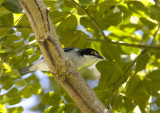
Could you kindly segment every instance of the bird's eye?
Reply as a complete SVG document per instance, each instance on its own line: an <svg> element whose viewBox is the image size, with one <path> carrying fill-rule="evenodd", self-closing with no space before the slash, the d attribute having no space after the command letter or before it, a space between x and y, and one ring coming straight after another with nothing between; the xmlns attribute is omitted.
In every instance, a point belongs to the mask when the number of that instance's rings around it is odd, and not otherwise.
<svg viewBox="0 0 160 113"><path fill-rule="evenodd" d="M93 51L91 51L91 54L94 55L96 53Z"/></svg>

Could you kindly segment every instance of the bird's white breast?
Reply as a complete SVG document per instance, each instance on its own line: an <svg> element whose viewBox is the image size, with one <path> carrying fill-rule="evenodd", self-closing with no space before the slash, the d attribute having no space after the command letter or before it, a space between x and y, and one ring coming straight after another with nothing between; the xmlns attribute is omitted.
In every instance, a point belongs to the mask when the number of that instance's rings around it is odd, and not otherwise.
<svg viewBox="0 0 160 113"><path fill-rule="evenodd" d="M73 50L73 51L66 52L67 56L68 56L75 66L77 68L83 67L83 66L88 64L92 62L96 62L94 61L98 60L95 56L87 55L82 56L76 53L77 52ZM29 71L34 71L38 70L45 71L50 71L44 60L45 59L41 59L39 60L29 68Z"/></svg>

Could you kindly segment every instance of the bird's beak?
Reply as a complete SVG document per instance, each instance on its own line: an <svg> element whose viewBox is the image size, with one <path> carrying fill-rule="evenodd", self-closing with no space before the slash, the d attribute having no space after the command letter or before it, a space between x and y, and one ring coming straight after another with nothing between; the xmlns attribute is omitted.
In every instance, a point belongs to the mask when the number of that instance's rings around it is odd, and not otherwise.
<svg viewBox="0 0 160 113"><path fill-rule="evenodd" d="M102 56L98 55L97 58L102 59L104 59Z"/></svg>

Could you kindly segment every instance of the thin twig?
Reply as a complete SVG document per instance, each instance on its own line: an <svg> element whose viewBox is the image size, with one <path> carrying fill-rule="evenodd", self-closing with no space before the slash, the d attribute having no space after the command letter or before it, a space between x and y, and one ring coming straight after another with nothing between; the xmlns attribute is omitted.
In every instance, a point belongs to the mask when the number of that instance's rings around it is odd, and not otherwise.
<svg viewBox="0 0 160 113"><path fill-rule="evenodd" d="M0 28L5 27L13 28L11 27L16 28L27 28L31 29L31 27L29 26L17 25L16 26L10 25L0 25Z"/></svg>
<svg viewBox="0 0 160 113"><path fill-rule="evenodd" d="M160 47L151 46L136 44L131 44L120 41L112 41L111 43L113 44L125 46L138 48L142 49L151 50L156 50L160 51ZM92 41L100 42L105 43L107 42L104 40L99 39L87 38L87 40Z"/></svg>
<svg viewBox="0 0 160 113"><path fill-rule="evenodd" d="M160 48L160 47L150 46L137 44L131 44L123 42L119 42L115 41L115 42L112 41L111 43L113 44L126 46L131 47L139 48L149 50L158 50L159 52Z"/></svg>

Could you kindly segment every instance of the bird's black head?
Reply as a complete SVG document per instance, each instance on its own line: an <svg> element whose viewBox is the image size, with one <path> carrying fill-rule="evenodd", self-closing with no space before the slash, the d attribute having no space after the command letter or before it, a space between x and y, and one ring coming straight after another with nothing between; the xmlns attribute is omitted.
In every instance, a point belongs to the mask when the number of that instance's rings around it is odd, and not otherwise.
<svg viewBox="0 0 160 113"><path fill-rule="evenodd" d="M85 55L95 56L96 57L100 59L105 59L103 57L99 55L99 54L96 50L89 48L85 48L87 49L80 49L79 52L82 56Z"/></svg>

